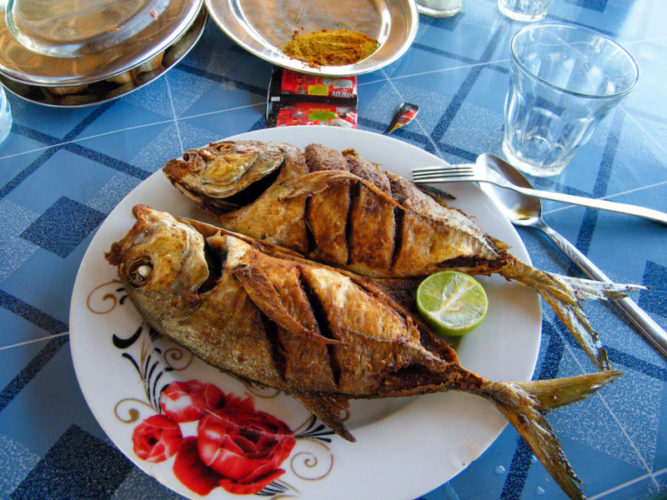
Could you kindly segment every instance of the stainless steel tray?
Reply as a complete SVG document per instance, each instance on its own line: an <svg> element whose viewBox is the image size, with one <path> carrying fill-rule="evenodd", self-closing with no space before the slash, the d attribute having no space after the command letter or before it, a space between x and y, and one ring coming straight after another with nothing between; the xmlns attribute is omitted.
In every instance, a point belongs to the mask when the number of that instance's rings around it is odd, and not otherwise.
<svg viewBox="0 0 667 500"><path fill-rule="evenodd" d="M335 2L327 0L217 0L205 0L210 16L222 30L240 46L257 56L276 65L303 73L327 76L352 76L377 70L395 61L407 50L416 35L418 24L418 15L414 2L410 0L339 0ZM314 67L285 55L281 49L290 39L295 32L308 32L323 29L335 29L344 28L362 31L378 40L380 46L371 56L357 63L343 66L326 66Z"/></svg>
<svg viewBox="0 0 667 500"><path fill-rule="evenodd" d="M208 17L206 9L202 6L195 20L183 35L164 50L161 68L156 70L140 72L141 67L134 68L137 72L130 70L126 73L133 73L132 80L127 84L118 84L111 80L104 80L85 85L85 89L78 93L70 94L59 97L52 94L49 87L37 85L31 85L14 81L0 74L0 81L8 91L20 98L41 105L58 108L73 108L90 106L99 104L116 99L142 88L160 77L187 55L201 37L204 31Z"/></svg>
<svg viewBox="0 0 667 500"><path fill-rule="evenodd" d="M202 7L203 0L125 0L120 4L114 0L89 0L88 4L77 2L71 5L72 15L62 8L68 2L51 2L51 7L44 7L44 0L10 0L0 4L0 74L16 82L27 84L53 87L83 85L101 81L123 73L153 58L175 42L191 26Z"/></svg>

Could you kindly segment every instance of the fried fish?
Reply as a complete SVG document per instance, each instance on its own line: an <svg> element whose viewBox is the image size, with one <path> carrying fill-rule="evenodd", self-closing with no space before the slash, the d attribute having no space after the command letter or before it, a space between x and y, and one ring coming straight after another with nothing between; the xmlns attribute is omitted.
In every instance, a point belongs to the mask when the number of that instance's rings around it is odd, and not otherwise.
<svg viewBox="0 0 667 500"><path fill-rule="evenodd" d="M133 210L137 222L121 240L113 244L105 258L115 267L131 301L154 329L184 346L205 361L241 379L276 388L296 398L344 439L355 440L340 418L352 398L381 398L459 390L481 396L493 403L523 437L560 486L571 498L582 498L579 482L542 412L578 401L621 374L613 370L561 379L531 382L493 382L462 367L453 349L366 278L298 257L291 251L241 235L138 205Z"/></svg>
<svg viewBox="0 0 667 500"><path fill-rule="evenodd" d="M617 298L638 287L603 283L543 272L523 263L511 255L506 244L485 233L464 213L447 205L444 199L425 192L401 177L383 170L351 150L341 152L315 144L308 145L303 152L290 144L250 141L219 141L202 148L187 151L181 159L169 160L162 170L175 187L210 213L227 229L292 249L313 260L346 269L369 277L392 278L418 278L447 268L479 275L499 274L535 289L569 329L598 369L610 369L606 352L580 304L583 300Z"/></svg>

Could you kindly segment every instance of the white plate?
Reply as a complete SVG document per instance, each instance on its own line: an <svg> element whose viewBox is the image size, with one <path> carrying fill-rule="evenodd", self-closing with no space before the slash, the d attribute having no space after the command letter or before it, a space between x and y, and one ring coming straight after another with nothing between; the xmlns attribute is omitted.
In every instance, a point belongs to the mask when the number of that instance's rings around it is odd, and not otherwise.
<svg viewBox="0 0 667 500"><path fill-rule="evenodd" d="M219 386L227 394L243 395L251 392L256 408L277 417L294 430L309 421L309 414L295 401L283 395L261 394L194 358L185 368L191 356L165 339L150 337L145 327L132 344L113 343L113 338L129 340L143 323L129 300L120 302L123 295L113 267L104 261L104 253L129 230L134 221L130 209L138 202L179 215L203 219L192 202L179 195L159 170L133 190L108 216L91 243L83 259L74 287L70 315L70 332L72 356L79 383L91 411L114 444L141 469L185 497L198 497L176 478L172 470L174 458L152 464L134 455L131 436L139 421L157 413L155 406L161 388L170 381L196 379ZM272 486L278 492L302 498L334 499L347 498L414 498L448 481L482 453L500 433L507 423L489 402L472 395L454 392L395 400L353 401L348 426L358 441L352 444L334 435L315 436L312 428L301 427L294 449L281 466L286 472ZM481 278L489 296L490 306L485 322L461 341L458 351L462 366L495 380L530 380L535 366L541 334L540 302L535 292L497 277ZM327 127L280 127L250 132L233 138L289 142L300 147L315 142L339 149L354 148L363 156L409 179L411 167L441 162L437 157L393 138L364 131ZM510 244L515 255L528 263L527 251L511 225L476 185L456 184L449 190L458 197L453 204L474 216L484 231ZM210 498L236 497L219 487L210 492ZM180 424L184 435L195 435L196 424Z"/></svg>

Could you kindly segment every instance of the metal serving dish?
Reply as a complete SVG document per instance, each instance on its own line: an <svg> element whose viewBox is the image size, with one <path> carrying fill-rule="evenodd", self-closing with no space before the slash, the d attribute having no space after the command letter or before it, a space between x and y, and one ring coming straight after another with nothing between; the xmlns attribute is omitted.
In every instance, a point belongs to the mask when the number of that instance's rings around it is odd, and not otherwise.
<svg viewBox="0 0 667 500"><path fill-rule="evenodd" d="M418 24L418 14L413 0L339 0L335 2L328 0L205 0L210 16L223 31L239 45L255 55L276 65L303 73L325 76L352 76L377 70L396 60L407 50L416 35ZM354 64L339 66L327 66L313 67L299 60L290 58L282 52L282 48L291 38L295 31L305 33L325 29L332 30L341 28L361 31L378 40L380 46L371 56Z"/></svg>
<svg viewBox="0 0 667 500"><path fill-rule="evenodd" d="M80 7L76 16L67 16L64 12L50 11L49 20L40 20L35 13L44 0L11 0L0 6L0 82L12 92L22 98L41 104L58 107L78 107L96 104L120 97L141 87L157 78L184 57L201 36L208 16L201 0L90 0L85 9Z"/></svg>

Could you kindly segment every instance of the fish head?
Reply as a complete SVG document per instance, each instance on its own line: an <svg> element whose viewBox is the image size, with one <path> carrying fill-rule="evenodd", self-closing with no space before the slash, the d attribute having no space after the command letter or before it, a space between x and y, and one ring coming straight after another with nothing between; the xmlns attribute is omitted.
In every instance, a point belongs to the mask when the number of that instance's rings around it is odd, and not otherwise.
<svg viewBox="0 0 667 500"><path fill-rule="evenodd" d="M163 172L173 185L184 194L211 211L218 214L235 209L247 202L247 197L255 198L273 181L284 161L285 155L278 144L249 141L219 141L202 148L188 150L182 158L170 160L163 168Z"/></svg>
<svg viewBox="0 0 667 500"><path fill-rule="evenodd" d="M198 300L198 292L210 275L206 257L204 236L187 223L177 220L169 214L155 210L143 205L137 205L132 210L137 221L127 234L119 241L113 244L106 257L110 264L117 266L119 278L125 284L127 293L135 303L140 302L142 311L150 315L150 310L191 308Z"/></svg>

